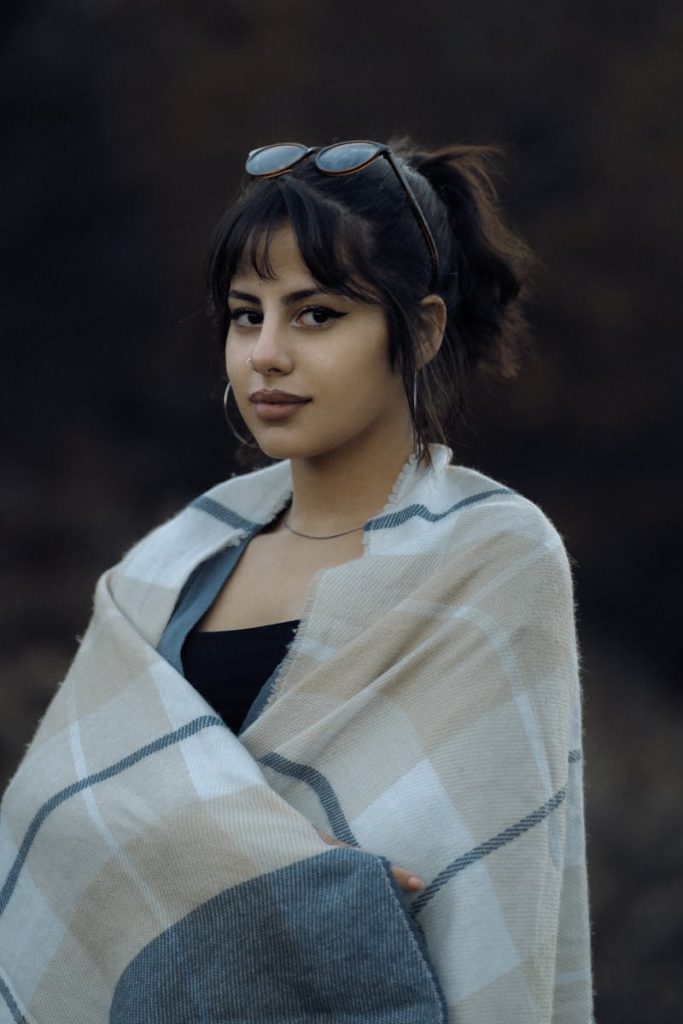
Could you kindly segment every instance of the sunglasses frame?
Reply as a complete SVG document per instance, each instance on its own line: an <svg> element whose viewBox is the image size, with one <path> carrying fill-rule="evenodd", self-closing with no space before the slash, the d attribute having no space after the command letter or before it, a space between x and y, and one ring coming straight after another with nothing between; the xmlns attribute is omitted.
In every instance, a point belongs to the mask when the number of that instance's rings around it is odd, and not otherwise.
<svg viewBox="0 0 683 1024"><path fill-rule="evenodd" d="M384 157L391 167L408 199L423 234L430 253L432 268L430 292L435 292L440 274L438 254L433 235L415 194L406 176L388 145L367 140L351 140L322 147L308 147L300 143L288 143L272 144L257 148L248 154L245 169L252 179L271 179L292 170L304 160L315 154L315 165L321 173L334 177L339 177L359 172L380 157ZM374 151L363 161L348 169L332 170L320 166L320 159L330 151L352 145L364 145L374 147ZM285 166L272 171L255 173L248 168L254 158L267 151L288 147L298 147L302 152Z"/></svg>

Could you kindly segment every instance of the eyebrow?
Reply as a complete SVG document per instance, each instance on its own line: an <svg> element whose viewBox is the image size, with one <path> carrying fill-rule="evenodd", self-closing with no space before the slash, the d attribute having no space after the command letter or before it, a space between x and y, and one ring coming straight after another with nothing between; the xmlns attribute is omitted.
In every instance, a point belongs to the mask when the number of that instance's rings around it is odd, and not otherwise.
<svg viewBox="0 0 683 1024"><path fill-rule="evenodd" d="M319 288L310 288L292 292L282 296L281 301L282 305L291 305L315 295L333 294L330 291ZM238 299L238 300L250 302L256 305L261 305L261 301L258 297L248 293L233 289L228 292L228 298Z"/></svg>

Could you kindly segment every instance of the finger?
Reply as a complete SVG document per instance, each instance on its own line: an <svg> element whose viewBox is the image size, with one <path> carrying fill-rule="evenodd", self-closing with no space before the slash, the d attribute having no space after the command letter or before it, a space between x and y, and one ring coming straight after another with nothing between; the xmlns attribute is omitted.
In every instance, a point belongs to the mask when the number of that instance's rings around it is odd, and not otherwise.
<svg viewBox="0 0 683 1024"><path fill-rule="evenodd" d="M426 887L426 883L417 875L413 872L407 870L396 865L391 865L391 873L397 883L401 889L407 892L423 891Z"/></svg>
<svg viewBox="0 0 683 1024"><path fill-rule="evenodd" d="M315 829L321 837L328 845L348 846L350 845L346 843L333 837L319 829Z"/></svg>
<svg viewBox="0 0 683 1024"><path fill-rule="evenodd" d="M418 876L413 872L407 870L396 865L391 864L391 872L393 877L401 889L408 892L423 891L426 887L426 883ZM350 845L326 833L319 829L316 829L321 838L330 845L347 846Z"/></svg>

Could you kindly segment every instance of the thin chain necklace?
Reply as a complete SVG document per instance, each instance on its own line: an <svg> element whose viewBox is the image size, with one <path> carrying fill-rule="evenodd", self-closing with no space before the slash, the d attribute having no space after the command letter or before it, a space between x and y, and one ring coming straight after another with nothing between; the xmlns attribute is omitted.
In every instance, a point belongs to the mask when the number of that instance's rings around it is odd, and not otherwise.
<svg viewBox="0 0 683 1024"><path fill-rule="evenodd" d="M310 535L296 530L290 526L286 519L283 519L282 524L289 532L295 535L306 539L319 540L327 540L336 538L363 530L366 524L365 523L358 527L352 528L352 529L329 535L319 536Z"/></svg>

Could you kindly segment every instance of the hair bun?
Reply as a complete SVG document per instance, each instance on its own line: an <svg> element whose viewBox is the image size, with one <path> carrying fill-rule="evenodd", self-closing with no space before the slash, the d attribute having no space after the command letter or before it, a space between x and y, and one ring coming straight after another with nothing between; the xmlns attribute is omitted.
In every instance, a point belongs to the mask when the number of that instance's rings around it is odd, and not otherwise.
<svg viewBox="0 0 683 1024"><path fill-rule="evenodd" d="M506 226L502 215L494 179L504 154L500 148L492 145L454 145L430 151L417 148L407 138L396 142L396 151L412 169L424 177L445 207L453 252L452 272L457 273L459 286L456 306L448 312L457 324L459 334L467 350L471 367L479 366L504 377L513 376L517 368L519 342L528 330L520 304L531 262L531 255L527 245Z"/></svg>

